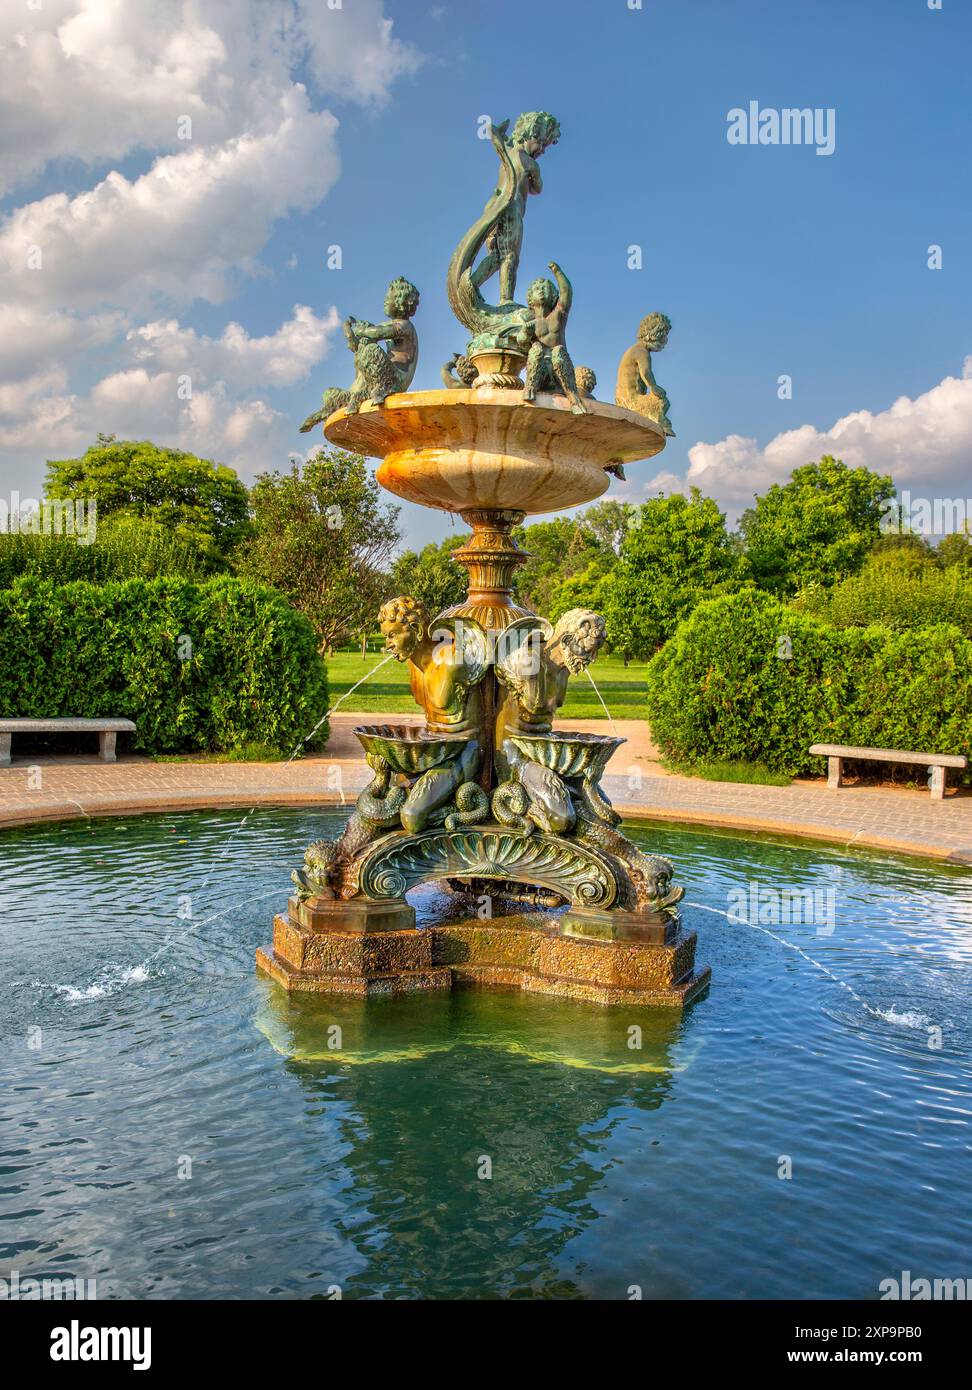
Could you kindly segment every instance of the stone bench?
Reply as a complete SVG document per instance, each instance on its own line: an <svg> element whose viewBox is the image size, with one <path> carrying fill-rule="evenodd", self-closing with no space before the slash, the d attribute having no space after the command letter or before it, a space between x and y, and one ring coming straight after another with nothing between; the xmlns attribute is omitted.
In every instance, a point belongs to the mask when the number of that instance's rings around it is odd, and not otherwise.
<svg viewBox="0 0 972 1390"><path fill-rule="evenodd" d="M99 736L99 756L103 762L114 762L116 758L116 737L119 732L134 732L136 727L133 721L126 719L65 718L12 718L0 719L0 766L10 765L12 734L20 732L61 733L96 732Z"/></svg>
<svg viewBox="0 0 972 1390"><path fill-rule="evenodd" d="M923 765L932 769L930 788L932 798L943 799L947 768L965 769L968 761L965 755L935 754L907 751L824 744L814 744L809 748L810 753L828 757L828 788L837 789L842 786L842 765L844 759L882 761L903 764Z"/></svg>

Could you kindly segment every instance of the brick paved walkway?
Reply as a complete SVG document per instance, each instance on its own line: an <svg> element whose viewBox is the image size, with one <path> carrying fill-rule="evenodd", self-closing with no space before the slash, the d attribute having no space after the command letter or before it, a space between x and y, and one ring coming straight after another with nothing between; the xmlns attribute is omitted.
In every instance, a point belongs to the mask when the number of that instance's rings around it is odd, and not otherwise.
<svg viewBox="0 0 972 1390"><path fill-rule="evenodd" d="M664 773L643 721L596 721L564 720L559 727L605 733L611 730L629 740L613 758L604 788L619 809L632 816L803 836L972 863L972 794L948 795L944 802L933 802L926 791L861 787L829 792L824 781L801 781L784 788L708 782ZM332 716L332 735L326 754L287 764L160 763L134 756L109 766L92 758L17 758L11 768L0 768L0 826L77 816L181 808L351 801L371 777L350 728L359 723L419 723L419 717L365 715L341 712Z"/></svg>

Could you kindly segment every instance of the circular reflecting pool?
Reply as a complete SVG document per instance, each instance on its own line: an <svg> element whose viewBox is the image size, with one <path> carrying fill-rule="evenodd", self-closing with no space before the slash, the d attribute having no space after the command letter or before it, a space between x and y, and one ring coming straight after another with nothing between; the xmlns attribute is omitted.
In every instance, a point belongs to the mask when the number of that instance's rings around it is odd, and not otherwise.
<svg viewBox="0 0 972 1390"><path fill-rule="evenodd" d="M683 918L700 932L699 960L713 965L713 989L685 1015L620 1006L601 1008L512 993L469 993L368 1002L288 995L254 973L253 949L265 943L307 841L340 829L341 813L261 809L253 813L191 813L56 824L0 834L3 954L0 1167L0 1275L96 1278L98 1296L175 1297L511 1297L779 1297L878 1297L882 1279L970 1276L972 873L948 866L666 826L630 828L640 844L672 855L687 892ZM435 889L417 895L420 918L437 910Z"/></svg>

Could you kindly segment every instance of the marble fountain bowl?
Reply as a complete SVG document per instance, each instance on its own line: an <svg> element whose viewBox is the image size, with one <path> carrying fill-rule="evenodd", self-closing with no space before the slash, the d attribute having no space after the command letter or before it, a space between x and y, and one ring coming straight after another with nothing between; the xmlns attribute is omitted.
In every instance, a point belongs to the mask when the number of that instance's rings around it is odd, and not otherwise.
<svg viewBox="0 0 972 1390"><path fill-rule="evenodd" d="M453 734L432 731L423 726L368 725L355 727L353 731L366 753L379 756L397 773L413 776L443 765L453 760L468 742L477 736L473 731Z"/></svg>
<svg viewBox="0 0 972 1390"><path fill-rule="evenodd" d="M572 414L564 397L541 393L534 404L526 404L520 391L488 388L409 392L390 395L380 407L367 402L358 413L334 412L323 425L326 438L339 447L382 459L376 477L383 487L405 500L450 512L511 507L528 514L546 513L593 501L607 490L610 479L606 465L649 458L665 448L665 433L655 422L620 407L587 399L588 414Z"/></svg>
<svg viewBox="0 0 972 1390"><path fill-rule="evenodd" d="M554 732L547 734L521 734L508 732L505 737L527 758L546 767L563 777L583 777L597 782L602 776L609 760L618 747L628 740L622 738L589 733Z"/></svg>

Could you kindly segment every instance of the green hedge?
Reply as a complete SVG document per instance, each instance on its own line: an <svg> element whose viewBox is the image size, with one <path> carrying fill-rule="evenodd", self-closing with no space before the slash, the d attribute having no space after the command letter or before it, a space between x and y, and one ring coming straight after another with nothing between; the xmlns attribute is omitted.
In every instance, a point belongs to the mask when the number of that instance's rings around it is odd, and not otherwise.
<svg viewBox="0 0 972 1390"><path fill-rule="evenodd" d="M94 544L81 544L71 536L36 534L0 534L0 588L7 588L19 578L29 576L56 580L60 584L81 580L103 583L135 577L148 578L172 576L201 580L227 567L193 538L146 518L121 514L99 521Z"/></svg>
<svg viewBox="0 0 972 1390"><path fill-rule="evenodd" d="M808 753L810 743L823 742L968 754L972 748L972 643L956 628L943 624L900 633L880 627L834 629L791 609L764 593L745 592L701 603L648 666L648 712L653 736L666 757L686 765L717 760L759 762L788 775L822 771L823 760Z"/></svg>
<svg viewBox="0 0 972 1390"><path fill-rule="evenodd" d="M940 570L930 567L915 573L909 573L888 565L866 567L862 573L827 590L822 589L800 596L793 606L839 628L876 624L898 630L908 630L946 622L955 626L972 639L972 575L956 567Z"/></svg>
<svg viewBox="0 0 972 1390"><path fill-rule="evenodd" d="M324 714L328 702L326 673L310 623L274 591L224 576L200 583L175 578L133 579L99 585L81 581L63 585L29 576L0 591L0 714L6 717L129 717L138 724L131 747L144 752L229 751L257 742L289 754ZM315 737L313 746L322 747L327 737L326 721Z"/></svg>

